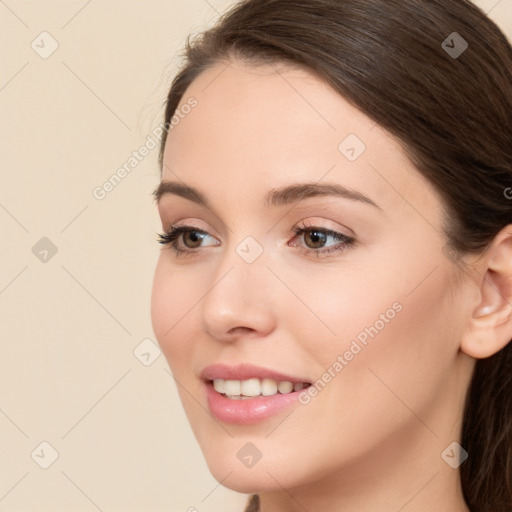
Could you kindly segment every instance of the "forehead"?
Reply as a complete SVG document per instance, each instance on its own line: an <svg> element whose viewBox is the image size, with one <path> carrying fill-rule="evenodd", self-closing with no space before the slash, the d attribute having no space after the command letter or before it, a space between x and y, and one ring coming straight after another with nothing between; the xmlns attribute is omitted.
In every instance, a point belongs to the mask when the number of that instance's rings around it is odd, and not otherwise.
<svg viewBox="0 0 512 512"><path fill-rule="evenodd" d="M180 118L180 122L170 130L165 148L163 178L169 180L178 177L199 189L207 182L212 195L226 194L225 185L229 183L231 189L243 194L265 193L271 188L299 181L320 181L325 177L379 199L381 205L392 207L399 201L427 205L425 194L433 191L427 181L414 168L396 139L327 84L308 71L294 67L262 65L252 66L245 63L229 61L218 63L198 76L184 94L177 111L193 97L198 105ZM355 160L349 160L342 150L346 139L362 154Z"/></svg>
<svg viewBox="0 0 512 512"><path fill-rule="evenodd" d="M362 139L375 123L347 102L334 90L306 70L270 65L251 66L245 63L231 61L219 63L202 73L194 80L181 99L177 112L192 98L197 102L197 106L187 115L180 115L180 122L169 131L166 147L169 157L177 164L191 163L208 155L210 168L221 162L222 168L235 167L240 170L256 166L263 172L268 169L300 173L302 167L324 167L324 173L340 155L338 148L341 141L350 133L358 133Z"/></svg>
<svg viewBox="0 0 512 512"><path fill-rule="evenodd" d="M294 141L298 136L305 138L305 128L311 135L310 139L318 143L320 136L325 138L327 143L334 136L335 141L348 127L355 132L363 134L376 124L364 114L345 100L338 92L307 70L282 64L267 64L255 66L239 61L218 62L201 74L193 81L181 100L178 110L192 96L198 101L198 107L194 112L195 121L208 122L209 126L215 124L217 129L226 132L231 128L237 139L248 133L254 135L249 140L261 142L277 141L274 135L279 134L280 143L285 143L287 138ZM215 133L209 132L210 137L215 138ZM266 140L263 136L267 133L270 135Z"/></svg>

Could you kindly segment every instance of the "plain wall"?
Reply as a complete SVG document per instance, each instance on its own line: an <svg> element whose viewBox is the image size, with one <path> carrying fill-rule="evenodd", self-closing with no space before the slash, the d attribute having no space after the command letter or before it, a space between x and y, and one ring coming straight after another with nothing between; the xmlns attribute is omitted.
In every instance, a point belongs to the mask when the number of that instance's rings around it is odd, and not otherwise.
<svg viewBox="0 0 512 512"><path fill-rule="evenodd" d="M209 26L233 1L198 0L8 1L0 3L0 42L3 47L0 80L0 117L2 149L0 200L0 339L0 511L155 511L242 512L247 497L222 488L210 474L188 424L163 355L158 356L150 318L150 298L153 274L160 246L155 241L160 224L151 193L159 180L156 148L135 166L128 158L144 144L155 146L148 138L161 121L164 99L186 36ZM512 0L482 0L477 3L512 37ZM123 165L131 171L102 197L98 190ZM50 463L54 449L59 457L46 469L40 466ZM53 44L59 47L48 57Z"/></svg>

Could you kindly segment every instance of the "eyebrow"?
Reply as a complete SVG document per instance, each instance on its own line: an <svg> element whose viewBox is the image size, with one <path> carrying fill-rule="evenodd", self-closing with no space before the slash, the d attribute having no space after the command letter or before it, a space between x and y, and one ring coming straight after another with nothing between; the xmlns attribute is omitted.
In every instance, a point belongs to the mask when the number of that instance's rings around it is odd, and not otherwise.
<svg viewBox="0 0 512 512"><path fill-rule="evenodd" d="M276 207L295 203L311 197L324 196L335 196L368 204L382 210L374 201L356 190L350 189L339 184L333 183L313 183L298 183L271 190L265 197L265 206L269 206ZM166 181L162 181L156 188L153 193L154 200L158 203L163 196L170 194L182 197L212 210L212 209L204 195L198 190L193 187L178 182Z"/></svg>

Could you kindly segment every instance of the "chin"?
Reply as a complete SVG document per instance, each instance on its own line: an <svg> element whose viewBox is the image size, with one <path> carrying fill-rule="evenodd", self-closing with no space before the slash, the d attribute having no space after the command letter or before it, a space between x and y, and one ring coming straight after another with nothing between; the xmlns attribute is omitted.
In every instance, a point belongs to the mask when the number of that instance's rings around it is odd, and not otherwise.
<svg viewBox="0 0 512 512"><path fill-rule="evenodd" d="M221 469L214 463L212 466L208 466L213 477L223 486L238 493L247 494L252 494L282 489L276 480L280 481L279 473L270 471L271 475L275 475L275 480L268 474L263 467L257 468L255 467L250 469L242 468L231 468L225 471L228 468L223 465Z"/></svg>
<svg viewBox="0 0 512 512"><path fill-rule="evenodd" d="M311 479L309 468L302 464L297 465L289 464L289 460L278 453L274 453L274 457L263 457L251 467L246 467L235 454L246 444L246 440L234 438L231 444L210 444L206 446L201 446L208 468L213 477L223 486L236 492L244 494L252 494L256 493L282 490L282 488L291 488L305 484Z"/></svg>

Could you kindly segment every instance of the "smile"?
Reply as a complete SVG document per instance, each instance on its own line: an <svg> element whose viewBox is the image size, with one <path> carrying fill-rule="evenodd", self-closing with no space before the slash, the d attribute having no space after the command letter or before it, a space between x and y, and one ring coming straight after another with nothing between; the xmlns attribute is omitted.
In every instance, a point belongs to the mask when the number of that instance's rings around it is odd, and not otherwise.
<svg viewBox="0 0 512 512"><path fill-rule="evenodd" d="M216 364L207 367L202 371L200 377L203 381L205 398L209 411L216 419L226 423L237 424L253 424L264 420L273 416L284 409L297 404L300 392L312 384L306 379L288 375L265 368L246 364L231 365L223 364Z"/></svg>
<svg viewBox="0 0 512 512"><path fill-rule="evenodd" d="M251 378L246 380L233 380L215 379L212 381L215 391L231 399L240 400L249 399L260 396L272 396L278 394L287 394L295 391L299 391L309 386L310 383L299 382L293 383L290 381L279 381L269 378L260 379L258 378Z"/></svg>

